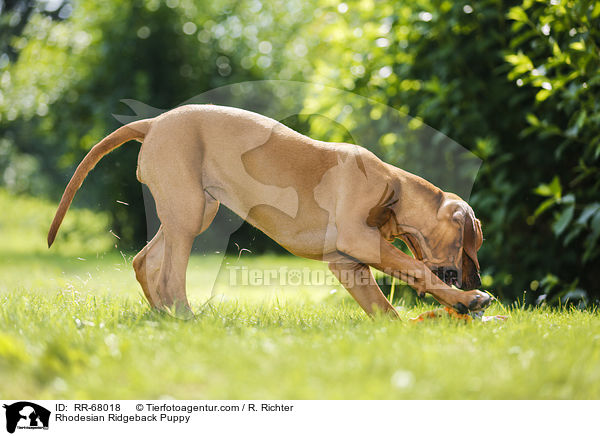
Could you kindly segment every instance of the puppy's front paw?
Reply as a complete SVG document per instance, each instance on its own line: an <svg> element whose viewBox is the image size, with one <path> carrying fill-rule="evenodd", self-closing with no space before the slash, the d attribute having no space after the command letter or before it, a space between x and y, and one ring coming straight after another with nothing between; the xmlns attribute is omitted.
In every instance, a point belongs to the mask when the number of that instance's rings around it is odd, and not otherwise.
<svg viewBox="0 0 600 436"><path fill-rule="evenodd" d="M462 314L467 314L468 312L468 308L462 303L460 302L456 304L452 307L456 310L457 313Z"/></svg>
<svg viewBox="0 0 600 436"><path fill-rule="evenodd" d="M464 292L463 301L457 303L454 307L459 313L478 312L485 310L491 303L493 298L489 295L485 293L478 290Z"/></svg>

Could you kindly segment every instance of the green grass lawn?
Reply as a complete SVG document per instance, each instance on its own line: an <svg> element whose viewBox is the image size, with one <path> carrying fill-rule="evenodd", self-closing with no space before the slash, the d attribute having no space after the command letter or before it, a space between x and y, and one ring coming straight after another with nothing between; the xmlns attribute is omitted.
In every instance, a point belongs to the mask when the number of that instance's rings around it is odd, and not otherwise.
<svg viewBox="0 0 600 436"><path fill-rule="evenodd" d="M54 207L31 199L11 198L0 190L0 210L9 211L0 217L0 397L18 399L108 399L151 398L214 399L264 398L295 399L600 399L600 319L598 312L566 310L508 308L508 323L462 323L445 319L420 324L368 318L338 285L292 286L268 285L230 286L228 266L245 266L250 269L293 268L325 269L322 264L292 257L246 255L222 261L217 257L193 257L188 273L189 296L198 317L185 322L151 311L143 299L131 267L131 256L113 249L104 216L73 209L66 218L65 229L50 252L45 247L45 232ZM428 304L409 305L400 299L402 318L406 319L432 307ZM497 303L487 314L505 314L505 309ZM214 287L208 284L212 272L221 269Z"/></svg>

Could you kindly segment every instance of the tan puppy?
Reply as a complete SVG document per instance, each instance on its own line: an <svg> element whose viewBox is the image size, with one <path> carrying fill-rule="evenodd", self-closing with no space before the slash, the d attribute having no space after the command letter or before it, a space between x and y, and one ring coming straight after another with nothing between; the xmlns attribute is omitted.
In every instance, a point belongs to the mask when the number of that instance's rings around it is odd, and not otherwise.
<svg viewBox="0 0 600 436"><path fill-rule="evenodd" d="M482 243L481 227L469 205L454 194L444 192L423 179L383 162L366 149L354 145L322 142L304 136L267 117L239 109L210 105L188 105L167 112L155 118L133 122L118 129L94 146L77 168L63 195L48 235L50 247L77 190L86 176L102 157L125 142L133 139L143 142L138 161L137 178L148 186L155 200L161 226L157 234L134 258L133 265L138 279L149 302L156 308L175 308L184 314L191 313L185 290L186 269L194 238L210 225L221 203L258 228L292 253L304 257L326 261L333 273L368 314L381 310L397 317L397 312L381 292L369 268L373 267L407 282L421 295L429 293L441 303L462 313L481 310L490 304L491 297L475 289L480 285L477 251ZM396 237L404 240L416 258L404 254L391 244ZM459 286L470 291L460 291L449 285Z"/></svg>

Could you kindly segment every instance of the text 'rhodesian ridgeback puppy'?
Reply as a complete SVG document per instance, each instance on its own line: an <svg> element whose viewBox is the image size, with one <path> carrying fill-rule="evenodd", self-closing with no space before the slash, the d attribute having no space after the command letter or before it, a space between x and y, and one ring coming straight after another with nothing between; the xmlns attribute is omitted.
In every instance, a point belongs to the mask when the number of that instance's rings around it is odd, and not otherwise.
<svg viewBox="0 0 600 436"><path fill-rule="evenodd" d="M142 142L137 171L137 179L148 186L154 198L161 226L154 238L134 257L133 264L137 278L150 304L155 308L175 310L183 315L191 313L185 289L186 269L194 238L209 227L221 203L259 229L295 255L328 262L329 268L368 315L378 311L399 315L382 293L369 268L373 267L408 283L422 296L429 293L442 304L461 313L481 311L490 304L492 297L475 289L481 285L477 252L483 241L481 227L470 206L454 194L442 191L424 179L385 163L365 148L350 144L321 142L302 135L274 120L246 110L213 105L186 105L153 118L133 122L119 128L94 146L79 165L65 190L48 234L48 245L52 244L62 220L84 179L102 157L125 142L134 139ZM396 237L402 239L415 256L408 256L391 244Z"/></svg>

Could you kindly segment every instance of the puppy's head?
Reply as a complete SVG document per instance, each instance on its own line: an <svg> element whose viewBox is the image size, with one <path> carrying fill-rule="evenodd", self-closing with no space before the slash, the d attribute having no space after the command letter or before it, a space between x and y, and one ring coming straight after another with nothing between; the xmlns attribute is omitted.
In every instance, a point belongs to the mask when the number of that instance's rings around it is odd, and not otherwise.
<svg viewBox="0 0 600 436"><path fill-rule="evenodd" d="M476 218L472 209L467 203L454 194L444 193L436 218L436 224L425 237L426 242L430 250L430 258L424 257L424 262L437 276L449 285L454 285L465 290L477 289L481 286L480 267L477 256L477 252L482 245L483 239L480 221Z"/></svg>
<svg viewBox="0 0 600 436"><path fill-rule="evenodd" d="M481 286L480 269L477 253L483 242L483 237L480 221L476 218L472 209L467 203L455 194L429 189L426 192L431 194L427 201L422 202L417 208L413 206L408 214L402 209L407 207L404 203L399 201L395 191L386 189L377 204L371 210L366 222L369 226L378 227L383 237L390 241L399 238L403 240L416 258L423 261L439 278L449 285L453 285L465 290L476 289ZM404 220L397 221L399 216L405 216Z"/></svg>

